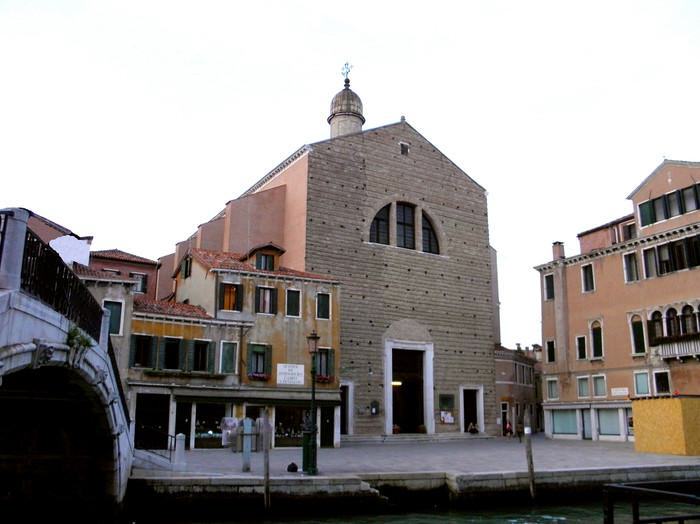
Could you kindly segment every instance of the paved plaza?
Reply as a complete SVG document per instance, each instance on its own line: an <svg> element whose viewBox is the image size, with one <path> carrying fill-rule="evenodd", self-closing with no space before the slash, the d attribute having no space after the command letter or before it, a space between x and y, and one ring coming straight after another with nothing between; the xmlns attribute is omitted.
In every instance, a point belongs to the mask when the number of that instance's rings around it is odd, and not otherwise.
<svg viewBox="0 0 700 524"><path fill-rule="evenodd" d="M526 456L524 440L520 444L517 438L465 438L464 440L443 442L349 444L337 449L325 448L318 449L318 462L319 476L336 476L376 473L449 472L460 474L512 472L526 471ZM700 466L700 457L652 454L635 452L633 443L569 440L550 440L536 434L532 440L535 471L550 471L657 466ZM132 476L147 477L151 475L194 476L245 476L258 477L263 474L263 452L252 453L251 473L242 473L242 454L228 449L186 451L186 469L170 472L159 470L135 470ZM300 448L279 448L270 451L270 475L274 477L300 477L302 473L287 473L287 465L294 461L301 470L302 452Z"/></svg>

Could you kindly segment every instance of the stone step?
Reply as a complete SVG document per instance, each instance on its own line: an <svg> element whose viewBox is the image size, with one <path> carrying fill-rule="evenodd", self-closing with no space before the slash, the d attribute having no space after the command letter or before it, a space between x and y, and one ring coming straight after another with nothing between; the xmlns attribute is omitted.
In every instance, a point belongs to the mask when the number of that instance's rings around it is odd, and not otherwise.
<svg viewBox="0 0 700 524"><path fill-rule="evenodd" d="M467 433L455 433L447 433L425 434L421 433L413 434L371 435L341 435L341 446L350 446L358 444L377 444L381 443L394 444L399 444L403 443L410 444L426 442L443 442L464 441L477 439L494 438L485 434L474 435Z"/></svg>

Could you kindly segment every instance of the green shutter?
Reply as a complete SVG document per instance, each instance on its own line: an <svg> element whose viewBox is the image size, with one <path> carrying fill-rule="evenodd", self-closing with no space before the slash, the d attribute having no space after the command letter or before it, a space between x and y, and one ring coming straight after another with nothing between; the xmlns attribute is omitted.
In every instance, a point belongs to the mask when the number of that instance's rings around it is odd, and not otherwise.
<svg viewBox="0 0 700 524"><path fill-rule="evenodd" d="M235 370L235 359L234 344L226 342L222 343L222 350L221 363L220 368L222 373L232 374Z"/></svg>
<svg viewBox="0 0 700 524"><path fill-rule="evenodd" d="M334 355L335 351L332 348L328 350L328 374L331 378L335 376L335 360Z"/></svg>
<svg viewBox="0 0 700 524"><path fill-rule="evenodd" d="M253 370L253 351L254 347L252 343L248 345L247 358L247 373L248 375L252 374Z"/></svg>
<svg viewBox="0 0 700 524"><path fill-rule="evenodd" d="M152 336L150 338L150 351L148 363L148 368L155 368L157 359L158 341L158 337Z"/></svg>
<svg viewBox="0 0 700 524"><path fill-rule="evenodd" d="M224 307L224 284L220 283L218 287L218 295L219 293L218 300L218 309L223 311Z"/></svg>
<svg viewBox="0 0 700 524"><path fill-rule="evenodd" d="M243 310L243 287L240 283L235 286L236 290L236 303L235 308L238 312Z"/></svg>
<svg viewBox="0 0 700 524"><path fill-rule="evenodd" d="M265 359L264 363L265 369L265 373L269 376L271 376L272 370L272 347L268 345L269 346L265 346Z"/></svg>
<svg viewBox="0 0 700 524"><path fill-rule="evenodd" d="M185 342L183 339L178 339L178 354L179 370L186 370L187 362L187 357L188 351L186 351ZM191 342L190 340L186 342Z"/></svg>
<svg viewBox="0 0 700 524"><path fill-rule="evenodd" d="M633 322L632 325L633 330L634 348L635 353L643 353L646 351L644 337L643 326L642 322Z"/></svg>
<svg viewBox="0 0 700 524"><path fill-rule="evenodd" d="M180 350L181 348L180 359L180 368L184 371L190 371L193 369L194 359L194 340L185 340L181 342Z"/></svg>
<svg viewBox="0 0 700 524"><path fill-rule="evenodd" d="M207 370L210 374L215 372L215 343L212 341L210 341L208 346L207 353Z"/></svg>
<svg viewBox="0 0 700 524"><path fill-rule="evenodd" d="M165 369L165 337L158 337L158 360L157 369Z"/></svg>
<svg viewBox="0 0 700 524"><path fill-rule="evenodd" d="M260 305L260 297L261 289L260 287L256 287L255 294L255 307L254 309L256 313L260 313L259 303Z"/></svg>
<svg viewBox="0 0 700 524"><path fill-rule="evenodd" d="M136 346L136 335L131 335L130 345L129 362L128 366L130 367L134 367L135 360Z"/></svg>
<svg viewBox="0 0 700 524"><path fill-rule="evenodd" d="M277 291L279 291L275 288L270 290L272 291L270 293L271 297L271 308L270 313L272 314L276 314L277 312Z"/></svg>

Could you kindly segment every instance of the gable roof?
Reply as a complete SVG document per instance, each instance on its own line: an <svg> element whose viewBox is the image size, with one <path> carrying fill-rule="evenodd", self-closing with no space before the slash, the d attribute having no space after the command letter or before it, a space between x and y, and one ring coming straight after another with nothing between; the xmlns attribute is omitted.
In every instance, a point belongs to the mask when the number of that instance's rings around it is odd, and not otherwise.
<svg viewBox="0 0 700 524"><path fill-rule="evenodd" d="M577 238L584 236L599 230L606 229L615 225L634 219L634 214L629 214L604 224L595 227L585 231L577 234Z"/></svg>
<svg viewBox="0 0 700 524"><path fill-rule="evenodd" d="M125 262L140 263L144 264L157 265L159 262L128 253L118 249L111 249L109 250L104 250L92 251L90 254L91 258L96 258L121 261Z"/></svg>
<svg viewBox="0 0 700 524"><path fill-rule="evenodd" d="M123 283L131 283L135 285L136 281L126 276L119 275L112 272L97 270L74 261L72 267L74 273L83 280L105 281Z"/></svg>
<svg viewBox="0 0 700 524"><path fill-rule="evenodd" d="M264 270L255 268L253 265L242 261L248 256L237 253L191 248L188 252L191 256L206 268L214 270L225 270L238 271L263 275L289 277L294 277L331 282L337 282L333 277L326 275L300 271L285 267L281 267L277 270ZM175 277L181 269L179 265L174 274Z"/></svg>
<svg viewBox="0 0 700 524"><path fill-rule="evenodd" d="M673 165L685 167L691 167L700 168L700 162L684 161L676 160L664 159L661 164L655 168L653 172L649 175L627 196L627 199L633 199L634 197L639 191L644 186L652 179L660 173L662 169L669 165Z"/></svg>
<svg viewBox="0 0 700 524"><path fill-rule="evenodd" d="M185 317L205 319L214 319L200 306L162 300L155 300L139 294L134 296L134 312L148 313L171 316Z"/></svg>
<svg viewBox="0 0 700 524"><path fill-rule="evenodd" d="M268 242L259 244L250 248L248 252L243 256L244 259L248 259L256 252L263 249L269 249L277 251L280 255L285 253L286 251L284 248L272 242Z"/></svg>

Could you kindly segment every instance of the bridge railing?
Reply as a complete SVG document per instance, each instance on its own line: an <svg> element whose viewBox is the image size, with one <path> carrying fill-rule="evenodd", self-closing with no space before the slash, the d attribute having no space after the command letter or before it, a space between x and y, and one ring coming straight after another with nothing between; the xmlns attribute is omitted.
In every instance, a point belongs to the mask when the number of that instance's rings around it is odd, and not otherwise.
<svg viewBox="0 0 700 524"><path fill-rule="evenodd" d="M700 482L696 480L677 480L673 481L660 481L636 482L617 484L606 484L603 489L604 509L604 524L615 524L615 502L628 501L632 504L632 524L660 524L673 522L681 523L700 520L700 512L688 512L681 509L700 505L700 498L697 494L700 487ZM649 501L657 503L662 502L669 504L674 503L678 504L677 510L665 515L641 516L641 503Z"/></svg>
<svg viewBox="0 0 700 524"><path fill-rule="evenodd" d="M95 340L99 342L103 312L101 307L83 283L52 248L46 244L28 228L26 232L21 275L21 289L26 293L33 296L43 302L75 323Z"/></svg>

